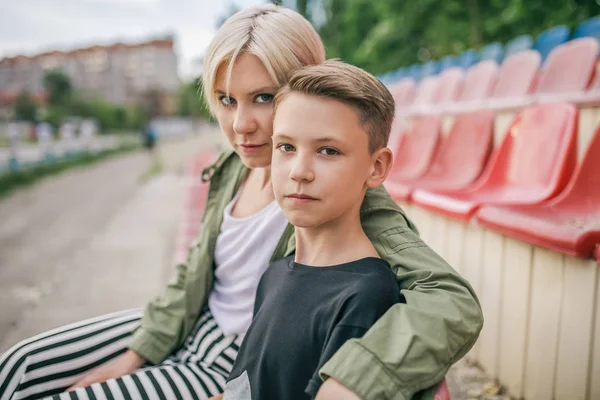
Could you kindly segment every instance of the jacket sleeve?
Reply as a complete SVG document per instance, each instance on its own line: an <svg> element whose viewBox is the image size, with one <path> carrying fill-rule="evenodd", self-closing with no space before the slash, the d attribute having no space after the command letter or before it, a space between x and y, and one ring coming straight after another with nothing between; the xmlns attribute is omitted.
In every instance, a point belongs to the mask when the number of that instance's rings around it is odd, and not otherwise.
<svg viewBox="0 0 600 400"><path fill-rule="evenodd" d="M407 400L413 398L417 393L439 383L451 365L465 355L476 341L483 324L483 317L478 300L471 286L440 257L421 240L412 225L396 205L382 188L377 190L376 195L382 198L375 203L364 202L361 211L361 219L364 231L372 241L381 257L388 261L397 277L402 303L392 306L389 311L373 325L361 339L352 339L345 343L323 367L320 372L322 378L333 377L352 390L362 399L392 399Z"/></svg>

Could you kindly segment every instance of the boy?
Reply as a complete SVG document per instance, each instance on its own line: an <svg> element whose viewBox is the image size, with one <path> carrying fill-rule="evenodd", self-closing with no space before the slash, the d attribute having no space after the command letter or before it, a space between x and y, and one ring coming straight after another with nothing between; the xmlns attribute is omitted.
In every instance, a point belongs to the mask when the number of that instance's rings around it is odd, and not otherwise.
<svg viewBox="0 0 600 400"><path fill-rule="evenodd" d="M273 149L271 177L275 196L289 222L295 226L296 254L272 264L262 277L257 292L253 321L245 337L231 373L224 395L224 400L267 399L289 400L315 398L321 384L319 369L348 339L361 337L399 298L396 279L388 264L381 259L362 229L359 211L367 188L375 188L383 183L392 165L392 153L386 146L394 111L394 100L383 84L363 70L338 61L328 61L323 64L304 68L295 73L288 84L279 91L275 99Z"/></svg>

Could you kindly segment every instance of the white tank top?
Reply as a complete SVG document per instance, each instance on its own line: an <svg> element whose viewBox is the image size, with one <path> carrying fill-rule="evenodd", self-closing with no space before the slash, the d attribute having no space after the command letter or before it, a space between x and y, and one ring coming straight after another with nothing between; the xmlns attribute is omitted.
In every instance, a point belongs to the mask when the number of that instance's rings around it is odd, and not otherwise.
<svg viewBox="0 0 600 400"><path fill-rule="evenodd" d="M215 255L216 266L214 287L209 296L209 307L216 321L225 335L234 334L245 334L251 323L257 287L261 277L267 268L272 255L288 223L287 219L275 200L253 216L242 218L231 217L231 211L241 191L241 188L234 198L225 208L223 222L216 242Z"/></svg>

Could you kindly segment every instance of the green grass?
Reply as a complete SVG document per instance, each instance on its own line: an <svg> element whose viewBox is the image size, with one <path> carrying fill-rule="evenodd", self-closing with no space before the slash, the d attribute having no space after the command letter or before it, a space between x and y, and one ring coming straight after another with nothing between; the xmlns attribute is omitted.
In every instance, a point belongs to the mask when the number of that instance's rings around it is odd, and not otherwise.
<svg viewBox="0 0 600 400"><path fill-rule="evenodd" d="M30 185L47 177L55 175L66 170L94 163L112 156L137 150L141 148L140 144L128 143L122 143L120 146L114 149L92 154L81 154L49 164L42 164L22 169L14 173L8 172L0 175L0 197L6 196L16 189L22 187Z"/></svg>

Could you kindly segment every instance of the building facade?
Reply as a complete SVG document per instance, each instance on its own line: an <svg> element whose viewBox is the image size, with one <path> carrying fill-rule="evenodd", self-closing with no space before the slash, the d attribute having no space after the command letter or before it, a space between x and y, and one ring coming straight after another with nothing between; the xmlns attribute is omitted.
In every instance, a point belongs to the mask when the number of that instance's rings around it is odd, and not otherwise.
<svg viewBox="0 0 600 400"><path fill-rule="evenodd" d="M136 104L142 101L151 93L162 98L175 96L180 83L178 75L178 60L174 48L174 41L172 35L136 44L117 43L107 46L95 46L67 51L53 51L31 56L20 55L0 60L0 93L9 96L25 91L33 95L43 92L43 79L46 72L52 70L62 71L69 77L74 88L84 96L101 98L114 104Z"/></svg>

